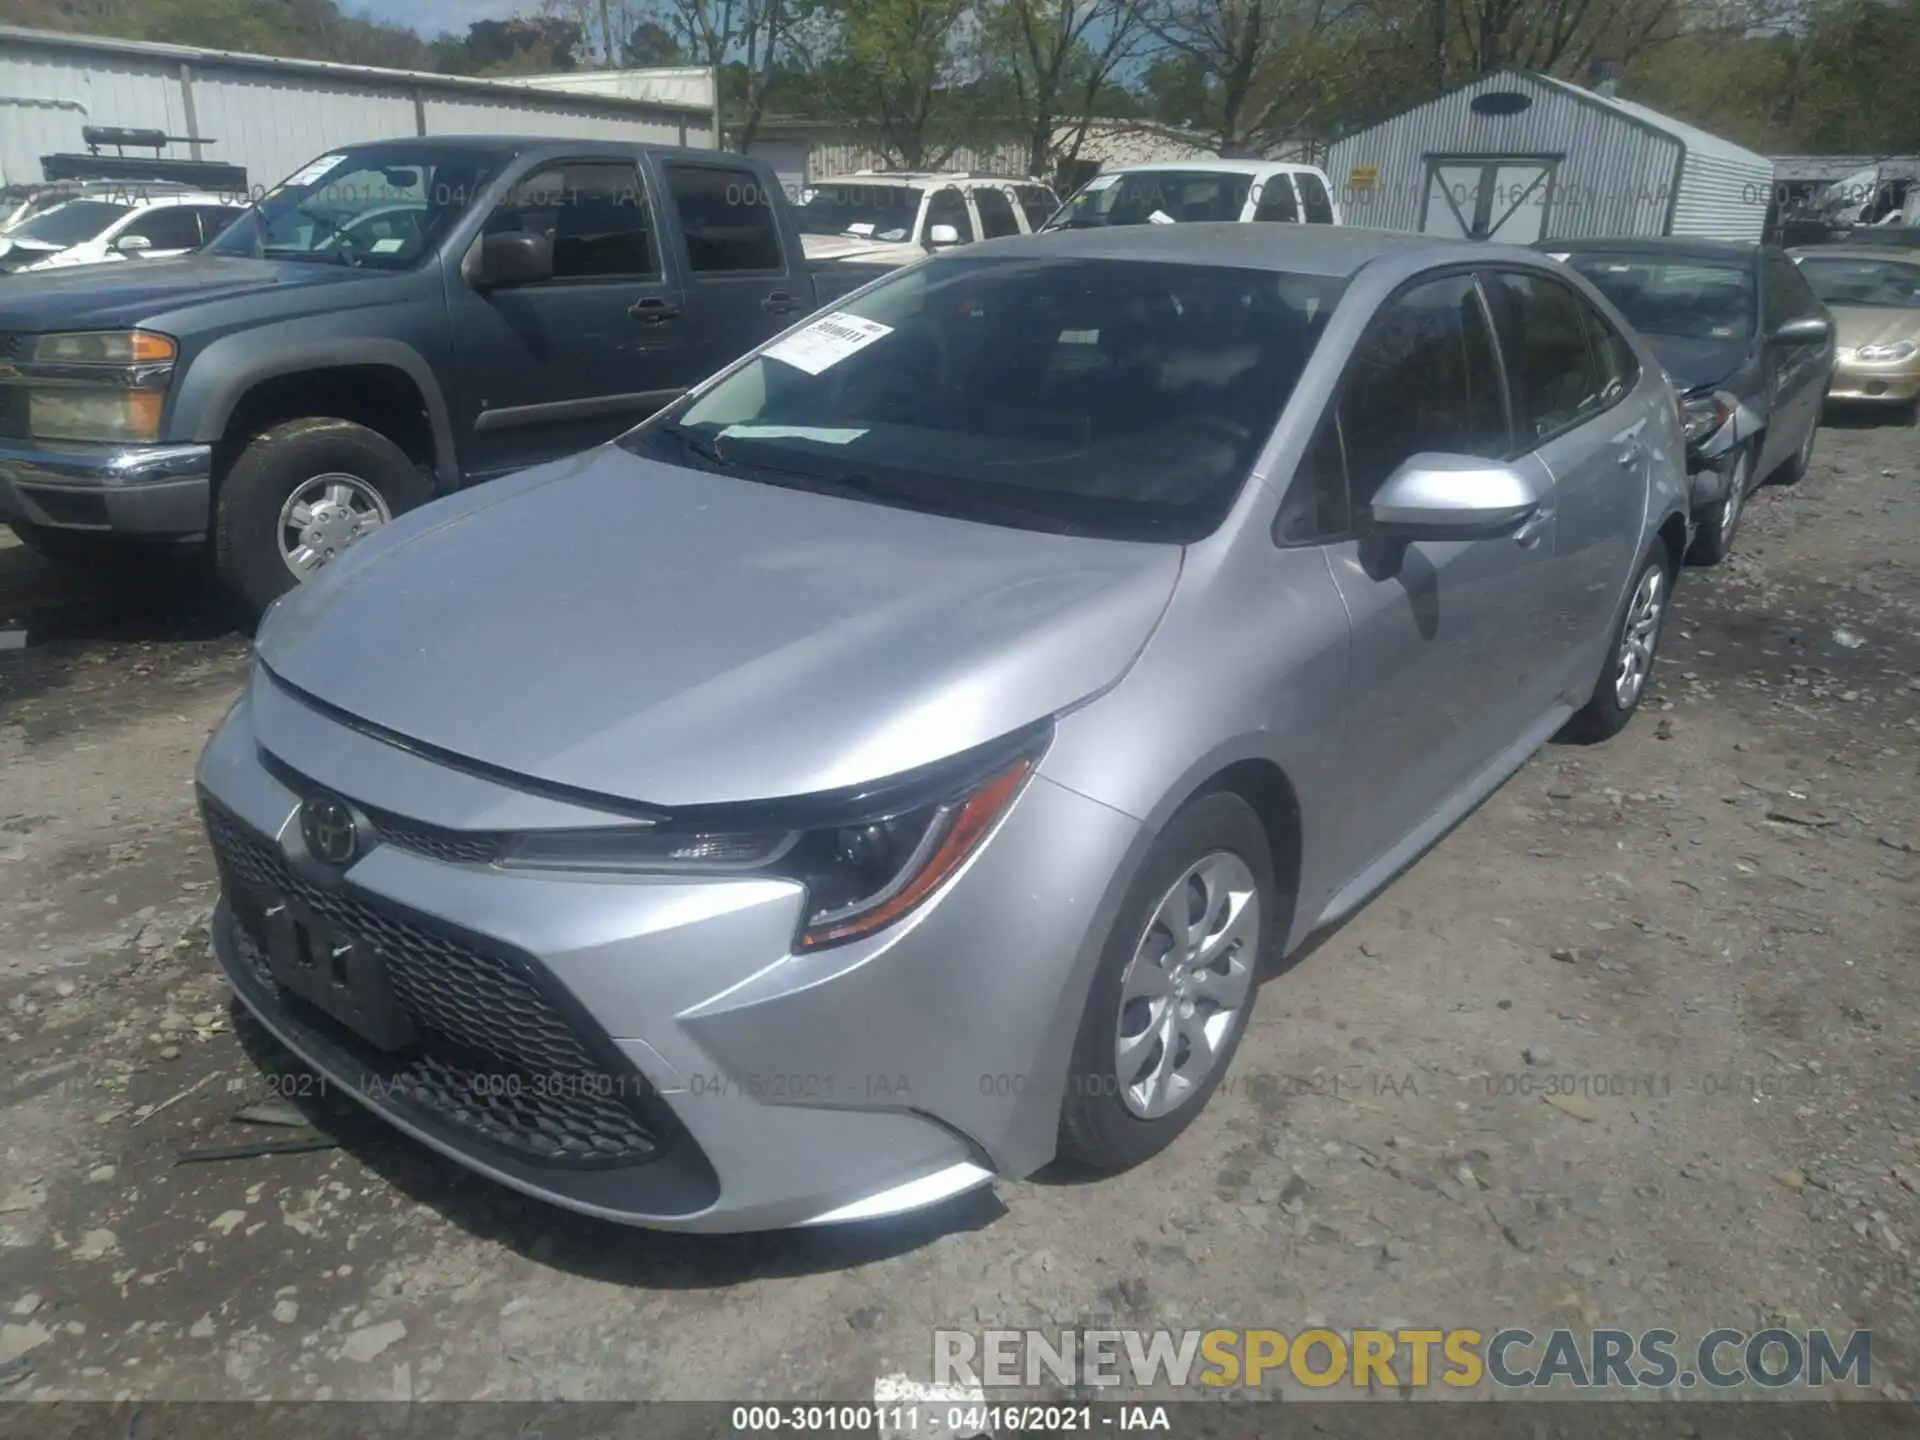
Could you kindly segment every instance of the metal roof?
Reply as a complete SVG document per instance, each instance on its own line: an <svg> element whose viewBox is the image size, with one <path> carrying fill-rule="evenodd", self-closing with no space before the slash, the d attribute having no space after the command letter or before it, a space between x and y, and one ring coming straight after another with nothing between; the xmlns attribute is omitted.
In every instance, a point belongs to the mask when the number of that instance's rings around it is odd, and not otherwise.
<svg viewBox="0 0 1920 1440"><path fill-rule="evenodd" d="M1539 82L1600 108L1610 110L1623 117L1667 134L1679 140L1689 152L1743 164L1765 167L1771 163L1767 158L1708 132L1634 102L1602 95L1548 75L1530 71L1520 71Z"/></svg>
<svg viewBox="0 0 1920 1440"><path fill-rule="evenodd" d="M328 77L343 82L403 84L434 90L479 93L552 105L570 98L638 113L667 111L712 118L709 107L668 100L639 100L615 95L571 93L550 87L519 84L510 79L492 79L273 56L156 42L128 40L0 25L0 47L12 43L205 66L230 66L260 71Z"/></svg>

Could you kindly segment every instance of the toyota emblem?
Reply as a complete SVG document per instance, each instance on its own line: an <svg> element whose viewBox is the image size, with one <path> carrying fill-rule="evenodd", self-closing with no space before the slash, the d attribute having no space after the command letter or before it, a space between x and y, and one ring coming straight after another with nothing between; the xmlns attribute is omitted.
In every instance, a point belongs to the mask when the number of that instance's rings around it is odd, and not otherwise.
<svg viewBox="0 0 1920 1440"><path fill-rule="evenodd" d="M304 801L301 813L301 829L309 851L316 857L336 866L347 866L359 851L360 838L354 815L345 802L331 795L313 795Z"/></svg>

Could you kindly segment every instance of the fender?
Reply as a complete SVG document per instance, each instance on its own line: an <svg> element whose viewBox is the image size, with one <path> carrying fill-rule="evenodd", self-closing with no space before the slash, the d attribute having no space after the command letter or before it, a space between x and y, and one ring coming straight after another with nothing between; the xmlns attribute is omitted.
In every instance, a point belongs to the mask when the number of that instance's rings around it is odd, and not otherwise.
<svg viewBox="0 0 1920 1440"><path fill-rule="evenodd" d="M191 359L174 402L174 430L186 430L192 440L210 444L219 440L241 399L261 381L339 366L382 365L401 371L412 380L424 398L432 440L434 473L442 491L459 488L460 472L447 403L440 382L425 357L409 343L386 337L316 338L298 332L313 329L314 317L301 317L270 326L241 331L214 342Z"/></svg>

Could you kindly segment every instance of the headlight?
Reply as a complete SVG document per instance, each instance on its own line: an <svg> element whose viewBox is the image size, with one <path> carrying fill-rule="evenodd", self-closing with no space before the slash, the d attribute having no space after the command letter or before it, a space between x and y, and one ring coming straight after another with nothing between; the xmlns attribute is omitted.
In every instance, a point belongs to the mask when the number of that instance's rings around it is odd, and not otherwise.
<svg viewBox="0 0 1920 1440"><path fill-rule="evenodd" d="M1715 394L1684 398L1682 402L1686 441L1691 446L1696 446L1707 440L1732 418L1733 407L1722 394Z"/></svg>
<svg viewBox="0 0 1920 1440"><path fill-rule="evenodd" d="M666 823L660 826L524 834L513 841L499 864L509 869L754 876L795 880L806 887L805 911L794 949L815 950L868 936L910 914L962 866L1005 813L1033 771L1051 731L994 747L974 763L939 767L946 775L887 787L892 798L828 802L817 819L782 825L775 814L712 825Z"/></svg>
<svg viewBox="0 0 1920 1440"><path fill-rule="evenodd" d="M1911 339L1859 347L1854 356L1859 361L1869 363L1900 362L1910 359L1920 352L1920 345Z"/></svg>
<svg viewBox="0 0 1920 1440"><path fill-rule="evenodd" d="M32 438L73 441L152 441L158 436L165 395L162 391L49 386L28 388L28 431Z"/></svg>
<svg viewBox="0 0 1920 1440"><path fill-rule="evenodd" d="M60 364L125 366L164 364L172 362L178 353L175 343L170 337L151 332L135 330L124 332L75 332L43 335L36 341L30 359L34 364Z"/></svg>

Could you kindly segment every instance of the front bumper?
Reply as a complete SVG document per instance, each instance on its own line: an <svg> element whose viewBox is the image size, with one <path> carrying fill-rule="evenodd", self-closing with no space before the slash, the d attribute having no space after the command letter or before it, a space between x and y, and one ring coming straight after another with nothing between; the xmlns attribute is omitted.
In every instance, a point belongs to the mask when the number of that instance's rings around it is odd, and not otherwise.
<svg viewBox="0 0 1920 1440"><path fill-rule="evenodd" d="M282 1041L354 1099L460 1163L519 1190L589 1215L661 1229L755 1230L900 1213L1005 1175L1028 1174L1051 1158L1073 1034L1104 925L1104 899L1139 834L1137 822L1036 777L956 879L911 917L874 939L815 954L790 954L803 892L791 882L538 874L504 871L462 848L477 830L586 823L572 808L445 768L324 718L261 681L208 744L199 777L223 884L214 951L242 1001ZM378 946L394 991L425 1037L407 1050L380 1053L279 986L260 954L260 916L278 897ZM297 815L302 790L321 787L379 811L381 840L341 874L308 856Z"/></svg>
<svg viewBox="0 0 1920 1440"><path fill-rule="evenodd" d="M1860 362L1843 362L1836 365L1827 393L1827 400L1852 404L1906 406L1920 399L1920 362L1911 360L1874 365Z"/></svg>
<svg viewBox="0 0 1920 1440"><path fill-rule="evenodd" d="M204 444L166 444L146 446L102 446L0 441L0 522L19 520L47 528L117 533L154 538L188 538L207 532L212 483L212 448Z"/></svg>

